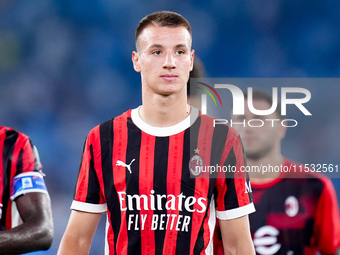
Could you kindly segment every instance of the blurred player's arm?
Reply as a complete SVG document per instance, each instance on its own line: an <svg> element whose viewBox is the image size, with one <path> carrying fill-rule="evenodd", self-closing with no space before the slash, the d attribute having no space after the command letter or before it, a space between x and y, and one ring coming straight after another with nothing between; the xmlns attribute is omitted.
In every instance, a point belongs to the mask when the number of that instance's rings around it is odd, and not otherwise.
<svg viewBox="0 0 340 255"><path fill-rule="evenodd" d="M23 222L23 224L9 230L4 231L0 231L0 251L3 253L24 253L32 251L49 249L53 240L53 222L50 199L47 193L33 192L18 197L15 201L18 211Z"/></svg>
<svg viewBox="0 0 340 255"><path fill-rule="evenodd" d="M90 249L93 237L99 223L100 219L102 215L101 213L91 213L72 210L68 224L60 244L58 252L58 255L75 254L80 255L85 254L89 254Z"/></svg>
<svg viewBox="0 0 340 255"><path fill-rule="evenodd" d="M219 220L220 227L222 236L222 240L224 249L224 253L227 255L250 255L255 254L254 247L251 239L249 223L248 215L246 215L241 217L229 220Z"/></svg>

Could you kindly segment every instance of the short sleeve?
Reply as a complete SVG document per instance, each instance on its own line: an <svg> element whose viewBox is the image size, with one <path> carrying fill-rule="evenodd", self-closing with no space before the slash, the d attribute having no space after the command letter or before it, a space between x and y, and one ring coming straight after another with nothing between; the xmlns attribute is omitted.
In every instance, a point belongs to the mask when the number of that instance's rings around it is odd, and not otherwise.
<svg viewBox="0 0 340 255"><path fill-rule="evenodd" d="M234 129L230 128L227 138L221 161L221 164L228 170L216 179L216 203L217 217L220 219L225 220L237 218L254 212L255 210L252 200L252 192L248 173L245 172L245 160L241 138Z"/></svg>
<svg viewBox="0 0 340 255"><path fill-rule="evenodd" d="M96 162L94 155L94 149L96 152L96 157L100 163L100 138L96 133L97 129L98 128L94 128L90 133L87 138L84 145L78 177L75 190L74 199L71 206L71 209L76 210L95 213L102 213L106 212L107 208L104 198L101 191L100 186L98 175L98 171L100 174L100 164Z"/></svg>
<svg viewBox="0 0 340 255"><path fill-rule="evenodd" d="M37 171L41 172L42 170L42 166L37 148L35 147L33 143L29 138L29 137L21 133L19 133L17 140L14 146L12 161L12 168L16 168L15 169L11 171L17 175L23 173L35 171Z"/></svg>

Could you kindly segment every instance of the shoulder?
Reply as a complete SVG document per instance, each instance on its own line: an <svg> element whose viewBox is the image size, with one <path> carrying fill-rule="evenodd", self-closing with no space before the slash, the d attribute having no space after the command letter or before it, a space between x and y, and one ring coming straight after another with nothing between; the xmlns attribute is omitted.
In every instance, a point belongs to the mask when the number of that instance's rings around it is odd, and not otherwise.
<svg viewBox="0 0 340 255"><path fill-rule="evenodd" d="M286 177L293 177L293 179L301 180L301 179L308 183L312 186L319 187L319 189L323 190L324 189L333 189L333 185L330 178L329 178L324 174L316 169L310 168L307 165L295 162L286 158L284 160L284 166L285 166L289 169L291 169L291 171ZM293 172L292 170L293 168L294 170Z"/></svg>
<svg viewBox="0 0 340 255"><path fill-rule="evenodd" d="M0 136L5 135L6 137L15 136L25 139L29 139L28 135L27 135L12 128L4 126L0 126Z"/></svg>
<svg viewBox="0 0 340 255"><path fill-rule="evenodd" d="M87 137L91 139L93 139L97 138L101 134L105 134L113 131L115 127L115 125L123 124L127 122L129 118L130 120L131 118L131 109L125 112L120 115L110 119L99 124L90 130Z"/></svg>
<svg viewBox="0 0 340 255"><path fill-rule="evenodd" d="M200 115L199 117L201 120L201 124L205 125L213 129L217 132L220 132L227 133L229 138L240 139L239 133L232 127L230 125L226 124L223 122L218 121L218 119L216 119L210 116L206 115Z"/></svg>
<svg viewBox="0 0 340 255"><path fill-rule="evenodd" d="M21 147L25 147L25 146L29 145L32 147L31 141L28 135L25 134L14 129L9 127L1 126L0 129L0 140L7 140L7 146L12 146L16 144Z"/></svg>

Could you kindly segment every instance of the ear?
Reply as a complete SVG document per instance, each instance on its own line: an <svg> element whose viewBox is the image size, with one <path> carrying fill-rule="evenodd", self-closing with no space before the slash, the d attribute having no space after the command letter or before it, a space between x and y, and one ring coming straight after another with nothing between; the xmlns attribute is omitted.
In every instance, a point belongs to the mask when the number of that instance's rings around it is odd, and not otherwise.
<svg viewBox="0 0 340 255"><path fill-rule="evenodd" d="M194 52L196 51L192 50L191 49L190 58L191 58L190 71L194 70L193 69L194 59Z"/></svg>
<svg viewBox="0 0 340 255"><path fill-rule="evenodd" d="M132 53L132 59L134 70L137 72L141 72L141 70L139 60L139 56L138 52L134 51Z"/></svg>

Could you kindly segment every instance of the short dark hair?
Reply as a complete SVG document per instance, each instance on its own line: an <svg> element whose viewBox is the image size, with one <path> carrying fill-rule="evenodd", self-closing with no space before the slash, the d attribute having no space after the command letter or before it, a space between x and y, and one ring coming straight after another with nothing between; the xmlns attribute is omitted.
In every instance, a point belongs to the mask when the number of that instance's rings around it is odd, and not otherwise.
<svg viewBox="0 0 340 255"><path fill-rule="evenodd" d="M186 28L191 36L192 36L191 27L188 21L181 15L177 13L169 11L157 11L146 16L140 21L136 29L135 38L136 48L138 48L138 39L140 35L145 28L151 24L152 24L163 27L178 27L182 26Z"/></svg>
<svg viewBox="0 0 340 255"><path fill-rule="evenodd" d="M267 91L259 89L254 89L253 87L252 95L252 99L255 100L263 100L267 102L271 107L273 103L272 96L272 95L267 92ZM277 106L275 111L277 115L280 119L283 119L283 117L281 114L281 104L280 99L278 99ZM247 90L243 91L243 92L245 100L248 98L248 94Z"/></svg>

